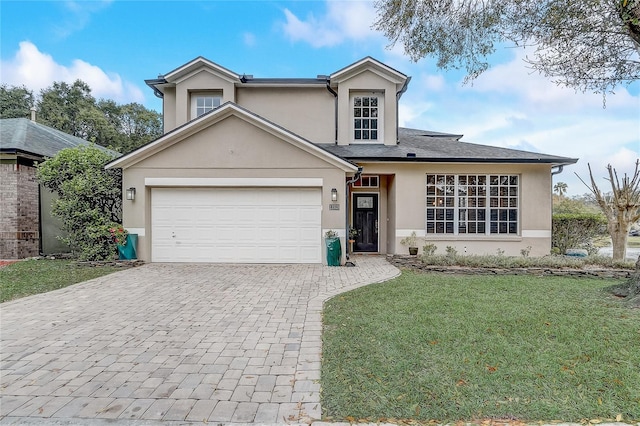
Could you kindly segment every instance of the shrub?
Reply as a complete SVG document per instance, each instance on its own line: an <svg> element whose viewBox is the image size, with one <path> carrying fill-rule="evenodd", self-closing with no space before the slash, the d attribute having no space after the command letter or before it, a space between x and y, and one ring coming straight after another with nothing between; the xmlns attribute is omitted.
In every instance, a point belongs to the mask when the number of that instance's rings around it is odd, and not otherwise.
<svg viewBox="0 0 640 426"><path fill-rule="evenodd" d="M38 180L46 187L58 195L52 206L52 214L62 220L63 229L69 234L63 239L81 260L102 260L111 259L115 254L115 245L109 231L109 227L120 226L122 207L121 170L104 170L104 165L115 157L111 154L92 145L76 148L68 148L61 151L55 156L41 163L38 169Z"/></svg>
<svg viewBox="0 0 640 426"><path fill-rule="evenodd" d="M552 222L552 247L561 254L565 253L567 249L573 248L586 249L590 255L596 253L598 249L593 246L592 241L595 237L606 232L606 220L601 214L582 213L578 214L554 214Z"/></svg>

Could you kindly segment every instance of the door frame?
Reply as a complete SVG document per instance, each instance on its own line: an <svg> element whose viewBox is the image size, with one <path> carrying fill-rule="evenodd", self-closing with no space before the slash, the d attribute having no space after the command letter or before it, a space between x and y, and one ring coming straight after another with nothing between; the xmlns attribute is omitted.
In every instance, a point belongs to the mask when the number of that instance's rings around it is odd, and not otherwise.
<svg viewBox="0 0 640 426"><path fill-rule="evenodd" d="M355 220L355 209L356 211L355 196L358 195L373 195L377 197L377 218L378 224L377 241L376 243L377 247L377 251L373 252L357 251L354 247L353 253L380 253L380 236L381 232L380 213L381 212L380 199L381 199L379 191L353 191L352 189L350 204L351 204L350 221L349 227L353 227Z"/></svg>

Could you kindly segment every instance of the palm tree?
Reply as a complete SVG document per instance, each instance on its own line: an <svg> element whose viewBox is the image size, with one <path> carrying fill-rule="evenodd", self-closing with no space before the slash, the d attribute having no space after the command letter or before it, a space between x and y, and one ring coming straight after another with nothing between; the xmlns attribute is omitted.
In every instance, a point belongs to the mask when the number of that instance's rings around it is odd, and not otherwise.
<svg viewBox="0 0 640 426"><path fill-rule="evenodd" d="M568 186L565 182L559 182L554 185L554 192L555 192L561 197L563 197L565 193L566 194Z"/></svg>

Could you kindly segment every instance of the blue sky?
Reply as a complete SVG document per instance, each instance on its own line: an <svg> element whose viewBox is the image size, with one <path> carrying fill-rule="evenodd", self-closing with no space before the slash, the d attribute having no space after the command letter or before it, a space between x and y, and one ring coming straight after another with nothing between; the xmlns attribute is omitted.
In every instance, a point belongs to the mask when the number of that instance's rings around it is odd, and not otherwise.
<svg viewBox="0 0 640 426"><path fill-rule="evenodd" d="M400 101L401 126L462 134L463 141L579 158L578 164L568 167L555 180L569 184L569 195L588 192L574 173L588 179L587 162L591 163L600 184L605 187L606 164L611 163L620 173L632 171L636 158L640 157L640 83L618 88L615 94L607 96L605 110L601 95L576 93L571 89L561 88L527 69L522 59L527 54L523 49L501 48L492 58L492 68L471 84L462 85L463 73L438 70L430 58L413 63L403 53L401 46L389 47L389 41L369 27L375 19L375 10L371 1L78 1L0 1L0 83L12 85L24 85L36 92L56 81L84 80L91 86L95 97L113 99L120 103L137 102L160 111L161 103L143 81L166 73L198 56L202 56L238 73L252 74L256 77L313 77L334 72L366 56L371 56L412 77L411 85Z"/></svg>

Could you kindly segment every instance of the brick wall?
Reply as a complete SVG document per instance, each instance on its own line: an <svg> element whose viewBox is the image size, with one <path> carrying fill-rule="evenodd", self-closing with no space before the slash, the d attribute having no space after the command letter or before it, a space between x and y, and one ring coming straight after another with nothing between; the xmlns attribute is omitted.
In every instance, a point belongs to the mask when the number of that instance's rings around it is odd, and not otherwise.
<svg viewBox="0 0 640 426"><path fill-rule="evenodd" d="M35 167L31 167L19 164L0 164L0 259L17 259L35 256L39 255L39 205L38 186Z"/></svg>

